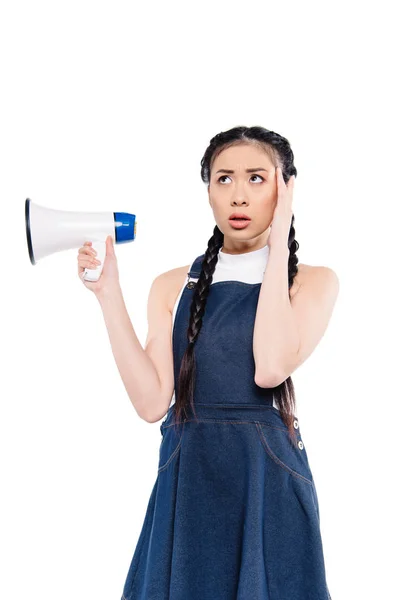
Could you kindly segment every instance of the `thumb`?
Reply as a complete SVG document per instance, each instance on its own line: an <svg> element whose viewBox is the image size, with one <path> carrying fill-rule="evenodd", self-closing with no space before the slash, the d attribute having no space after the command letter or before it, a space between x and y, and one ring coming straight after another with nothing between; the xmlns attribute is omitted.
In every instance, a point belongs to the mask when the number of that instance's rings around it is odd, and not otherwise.
<svg viewBox="0 0 400 600"><path fill-rule="evenodd" d="M114 248L113 243L112 237L113 236L109 235L106 240L106 246L107 254L114 256L115 256Z"/></svg>

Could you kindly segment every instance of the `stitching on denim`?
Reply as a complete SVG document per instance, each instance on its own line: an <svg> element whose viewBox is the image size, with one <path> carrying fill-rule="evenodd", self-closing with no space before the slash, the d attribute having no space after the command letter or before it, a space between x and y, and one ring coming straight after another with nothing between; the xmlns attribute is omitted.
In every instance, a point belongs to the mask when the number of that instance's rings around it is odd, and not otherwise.
<svg viewBox="0 0 400 600"><path fill-rule="evenodd" d="M210 406L213 408L244 408L268 410L272 411L274 415L275 413L280 419L281 417L280 411L276 407L272 405L252 404L247 404L227 403L229 404L221 403L216 404L214 403L202 403L196 402L196 406ZM296 420L299 420L297 415L289 415Z"/></svg>
<svg viewBox="0 0 400 600"><path fill-rule="evenodd" d="M210 284L210 289L216 286L230 284L236 284L240 286L241 287L250 287L261 286L262 282L251 283L245 282L238 280L225 280L223 281L218 281ZM190 280L196 279L196 282L199 278L200 277L196 275L190 275ZM190 287L186 289L190 290Z"/></svg>
<svg viewBox="0 0 400 600"><path fill-rule="evenodd" d="M189 419L182 421L176 424L181 424L191 422L198 422L219 423L238 423L242 424L247 423L256 424L260 421L246 420L234 420L212 419L203 418L199 419ZM262 425L267 427L281 431L288 432L287 428L279 427L262 421ZM169 425L163 425L163 428L167 428L175 425L173 423ZM300 431L298 428L297 432L297 436L300 437Z"/></svg>
<svg viewBox="0 0 400 600"><path fill-rule="evenodd" d="M277 411L277 410L274 406L270 405L254 404L249 404L243 403L245 404L230 403L224 404L226 403L204 403L196 402L196 406L211 406L214 408L225 407L234 408L239 407L252 408Z"/></svg>
<svg viewBox="0 0 400 600"><path fill-rule="evenodd" d="M158 474L159 473L167 467L176 455L178 451L180 448L182 441L182 434L179 441L179 442L177 446L170 457L165 464L161 466L158 470Z"/></svg>
<svg viewBox="0 0 400 600"><path fill-rule="evenodd" d="M210 290L212 286L213 287L226 284L237 284L241 287L250 287L261 286L262 282L250 283L237 280L223 280L225 281L220 281L213 283L210 286Z"/></svg>
<svg viewBox="0 0 400 600"><path fill-rule="evenodd" d="M216 404L214 403L204 403L196 402L196 406L203 406L215 408L246 408L255 409L270 410L280 418L280 412L277 408L272 405L251 404L247 404L227 403L229 404L221 403ZM167 421L170 415L173 410L173 403L169 408L164 419L161 424L162 425ZM299 420L296 415L291 415L295 420Z"/></svg>
<svg viewBox="0 0 400 600"><path fill-rule="evenodd" d="M234 403L206 403L196 402L195 406L211 406L214 408L225 407L234 408L238 407L251 408L277 411L275 412L279 413L278 409L276 409L273 405L255 404L250 404L246 403L242 404Z"/></svg>
<svg viewBox="0 0 400 600"><path fill-rule="evenodd" d="M268 444L262 431L261 425L257 421L256 425L260 438L261 442L263 445L268 455L280 466L286 470L291 474L296 477L304 481L310 485L313 486L313 481L303 476L295 471L289 467L278 458L273 452Z"/></svg>
<svg viewBox="0 0 400 600"><path fill-rule="evenodd" d="M316 513L318 520L319 522L320 520L319 511L318 511L316 495L315 486L314 480L312 483L312 492L311 494L313 503Z"/></svg>

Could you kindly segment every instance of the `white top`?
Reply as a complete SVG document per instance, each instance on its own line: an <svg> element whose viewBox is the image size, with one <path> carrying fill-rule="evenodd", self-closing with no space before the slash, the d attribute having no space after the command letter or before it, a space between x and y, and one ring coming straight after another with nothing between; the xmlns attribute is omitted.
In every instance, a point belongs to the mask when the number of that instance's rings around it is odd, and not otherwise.
<svg viewBox="0 0 400 600"><path fill-rule="evenodd" d="M213 276L213 280L211 286L215 283L222 281L234 280L252 284L262 282L269 254L269 244L257 250L238 254L230 254L225 252L220 249L218 253L218 259ZM178 305L183 291L189 280L186 279L175 302L172 317L172 331ZM175 392L171 400L170 407L175 401ZM190 281L197 281L197 278L190 277ZM273 400L273 407L278 408L274 399Z"/></svg>

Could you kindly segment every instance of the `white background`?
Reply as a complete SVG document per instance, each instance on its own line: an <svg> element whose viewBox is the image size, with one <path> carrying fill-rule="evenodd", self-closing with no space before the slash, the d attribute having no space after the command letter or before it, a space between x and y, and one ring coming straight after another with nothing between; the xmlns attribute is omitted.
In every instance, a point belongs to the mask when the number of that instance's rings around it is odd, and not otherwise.
<svg viewBox="0 0 400 600"><path fill-rule="evenodd" d="M204 251L215 224L200 172L200 160L213 135L237 125L261 125L290 139L298 172L293 203L299 262L332 267L340 279L340 293L328 330L314 353L293 376L302 434L318 490L328 584L333 600L392 599L398 594L398 498L394 490L398 474L399 393L398 389L399 151L397 32L393 2L367 3L167 2L2 2L0 14L1 106L0 116L1 282L1 565L0 598L119 600L156 476L160 439L159 425L140 420L128 397L114 361L99 303L77 276L77 248L54 254L32 266L28 257L24 217L24 199L59 210L132 212L137 215L137 237L133 243L116 246L122 291L134 328L143 345L147 334L146 307L150 284L159 273L188 264Z"/></svg>

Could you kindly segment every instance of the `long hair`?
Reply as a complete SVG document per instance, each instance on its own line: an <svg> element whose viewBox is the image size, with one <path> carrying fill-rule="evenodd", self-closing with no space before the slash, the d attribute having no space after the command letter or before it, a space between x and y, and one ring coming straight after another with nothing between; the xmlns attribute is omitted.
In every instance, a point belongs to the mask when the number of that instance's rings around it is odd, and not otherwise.
<svg viewBox="0 0 400 600"><path fill-rule="evenodd" d="M175 404L175 420L179 422L183 414L187 416L186 407L190 405L195 413L194 400L194 384L196 375L195 360L195 344L202 326L202 322L212 278L218 259L218 251L223 245L224 235L216 225L213 234L208 242L199 277L195 285L190 311L190 317L187 332L188 344L181 362L178 383L178 391ZM297 171L294 165L294 156L288 140L276 133L259 126L248 127L238 126L227 131L219 133L212 138L201 160L201 177L204 183L209 184L211 171L214 160L223 150L233 145L254 143L262 147L267 153L275 167L280 166L286 184L292 175L297 175ZM295 433L293 423L293 417L296 412L296 401L294 387L290 376L283 382L274 388L272 392L282 418L288 428L291 441L295 440ZM288 294L298 270L297 265L298 259L296 255L299 245L295 239L294 216L293 214L288 240L289 255L288 262Z"/></svg>

